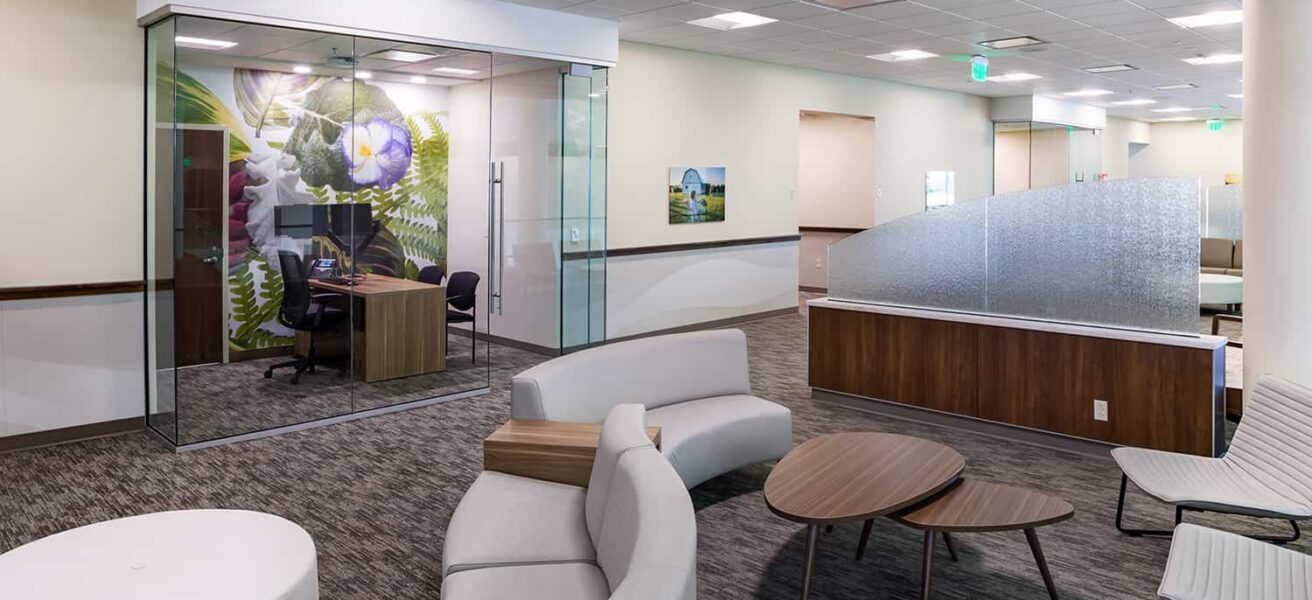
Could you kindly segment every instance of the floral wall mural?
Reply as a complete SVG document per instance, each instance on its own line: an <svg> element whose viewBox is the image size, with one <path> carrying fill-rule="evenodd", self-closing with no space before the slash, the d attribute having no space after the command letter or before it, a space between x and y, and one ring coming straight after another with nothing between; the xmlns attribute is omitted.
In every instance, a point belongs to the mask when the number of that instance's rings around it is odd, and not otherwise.
<svg viewBox="0 0 1312 600"><path fill-rule="evenodd" d="M415 279L420 268L434 264L446 268L448 179L447 90L443 87L354 80L249 69L198 66L177 71L174 95L178 122L225 126L229 132L227 320L229 350L243 351L291 344L293 334L276 322L283 291L276 251L294 247L307 255L332 256L339 251L325 239L293 240L274 231L275 207L295 204L369 202L380 225L379 235L356 263L361 271ZM173 81L161 80L161 86L174 87Z"/></svg>

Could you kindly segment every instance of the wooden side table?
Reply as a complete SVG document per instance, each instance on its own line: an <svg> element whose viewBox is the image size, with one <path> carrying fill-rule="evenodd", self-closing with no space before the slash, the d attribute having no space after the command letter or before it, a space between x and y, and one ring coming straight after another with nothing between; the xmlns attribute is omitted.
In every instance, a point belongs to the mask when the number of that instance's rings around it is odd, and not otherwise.
<svg viewBox="0 0 1312 600"><path fill-rule="evenodd" d="M942 532L954 562L957 555L948 534L952 532L978 532L1024 530L1027 539L1051 599L1058 600L1058 595L1036 534L1035 528L1065 520L1074 515L1074 507L1065 500L1027 489L973 480L962 480L959 484L928 503L892 516L897 521L914 528L924 531L924 550L921 600L927 600L930 595L935 534Z"/></svg>
<svg viewBox="0 0 1312 600"><path fill-rule="evenodd" d="M484 440L484 469L531 478L586 487L589 481L602 426L598 423L511 419ZM647 435L658 448L660 444L660 427L647 427Z"/></svg>

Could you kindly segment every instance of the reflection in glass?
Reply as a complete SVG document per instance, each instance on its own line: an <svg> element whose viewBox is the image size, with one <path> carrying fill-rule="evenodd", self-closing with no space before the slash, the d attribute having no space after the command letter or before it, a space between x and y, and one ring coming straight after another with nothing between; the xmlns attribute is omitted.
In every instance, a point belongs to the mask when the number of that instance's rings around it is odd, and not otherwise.
<svg viewBox="0 0 1312 600"><path fill-rule="evenodd" d="M927 171L926 176L926 188L925 197L926 210L948 206L955 203L955 174L951 171Z"/></svg>

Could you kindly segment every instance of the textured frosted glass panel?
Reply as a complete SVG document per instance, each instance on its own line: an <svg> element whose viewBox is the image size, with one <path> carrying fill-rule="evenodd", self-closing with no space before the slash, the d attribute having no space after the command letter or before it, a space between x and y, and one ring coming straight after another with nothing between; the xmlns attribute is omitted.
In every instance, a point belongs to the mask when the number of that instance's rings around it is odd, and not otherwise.
<svg viewBox="0 0 1312 600"><path fill-rule="evenodd" d="M1068 322L1189 333L1197 333L1199 243L1197 237L1199 184L1195 178L1162 178L1076 184L1001 195L988 199L988 313Z"/></svg>
<svg viewBox="0 0 1312 600"><path fill-rule="evenodd" d="M829 253L829 293L832 298L877 303L978 312L985 310L985 200L975 200L901 218L847 238L831 246Z"/></svg>
<svg viewBox="0 0 1312 600"><path fill-rule="evenodd" d="M1203 221L1204 237L1211 237L1238 240L1242 238L1242 185L1225 185L1208 187L1205 202L1206 208Z"/></svg>

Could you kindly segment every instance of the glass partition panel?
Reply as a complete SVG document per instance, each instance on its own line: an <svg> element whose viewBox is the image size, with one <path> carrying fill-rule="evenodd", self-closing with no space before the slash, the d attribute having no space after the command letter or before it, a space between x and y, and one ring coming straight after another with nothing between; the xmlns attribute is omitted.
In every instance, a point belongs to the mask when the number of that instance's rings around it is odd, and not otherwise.
<svg viewBox="0 0 1312 600"><path fill-rule="evenodd" d="M1203 210L1201 216L1201 236L1237 240L1242 239L1242 220L1243 204L1242 185L1235 184L1208 187L1202 204Z"/></svg>
<svg viewBox="0 0 1312 600"><path fill-rule="evenodd" d="M175 21L170 18L151 27L147 32L146 49L146 138L144 231L146 324L150 350L147 354L147 414L149 426L173 443L177 442L177 412L174 349L174 246L173 207L174 185L174 37Z"/></svg>
<svg viewBox="0 0 1312 600"><path fill-rule="evenodd" d="M990 314L1073 323L1196 334L1198 299L1198 180L1194 178L1164 178L1065 185L988 197L898 219L845 239L830 247L830 294L834 299Z"/></svg>
<svg viewBox="0 0 1312 600"><path fill-rule="evenodd" d="M606 70L579 69L587 74L562 73L562 193L561 348L568 351L587 347L605 340L604 294L605 260L605 177L604 151L605 147L605 102Z"/></svg>

